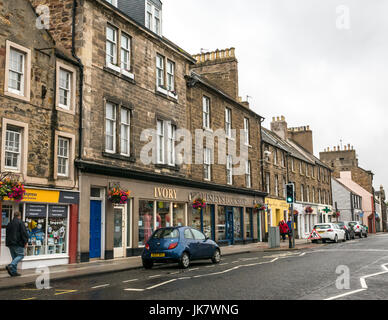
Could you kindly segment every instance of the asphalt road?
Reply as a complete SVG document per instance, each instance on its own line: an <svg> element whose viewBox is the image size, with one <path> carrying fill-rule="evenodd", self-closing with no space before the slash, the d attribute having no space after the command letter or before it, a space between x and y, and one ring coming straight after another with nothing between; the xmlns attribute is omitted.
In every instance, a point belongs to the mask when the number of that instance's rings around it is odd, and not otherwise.
<svg viewBox="0 0 388 320"><path fill-rule="evenodd" d="M380 235L336 244L331 244L313 249L289 252L265 252L236 255L225 257L219 265L214 265L210 261L194 262L188 270L182 271L175 265L157 266L151 270L132 270L71 280L50 282L51 288L39 290L31 286L0 291L0 300L171 300L305 300L323 300L327 299L342 300L388 300L388 235ZM339 287L348 283L349 287ZM345 277L348 271L349 281Z"/></svg>

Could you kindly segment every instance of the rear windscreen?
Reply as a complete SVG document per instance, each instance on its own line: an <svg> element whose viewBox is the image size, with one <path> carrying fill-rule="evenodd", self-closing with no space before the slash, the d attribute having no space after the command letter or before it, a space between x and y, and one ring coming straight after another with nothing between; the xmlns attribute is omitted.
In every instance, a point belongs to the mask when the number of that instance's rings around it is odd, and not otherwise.
<svg viewBox="0 0 388 320"><path fill-rule="evenodd" d="M329 229L332 227L329 225L317 225L313 228L316 229L325 229L323 230L328 229Z"/></svg>
<svg viewBox="0 0 388 320"><path fill-rule="evenodd" d="M179 238L179 231L176 229L161 229L157 231L156 231L153 237L153 238L158 239L172 239Z"/></svg>

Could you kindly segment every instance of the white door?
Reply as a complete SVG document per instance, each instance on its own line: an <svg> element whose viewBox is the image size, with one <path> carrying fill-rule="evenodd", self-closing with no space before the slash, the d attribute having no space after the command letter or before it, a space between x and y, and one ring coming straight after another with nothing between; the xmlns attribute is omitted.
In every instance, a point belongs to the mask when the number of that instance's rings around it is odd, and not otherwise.
<svg viewBox="0 0 388 320"><path fill-rule="evenodd" d="M126 210L127 206L118 206L114 208L114 258L121 258L126 257L126 243L127 225Z"/></svg>

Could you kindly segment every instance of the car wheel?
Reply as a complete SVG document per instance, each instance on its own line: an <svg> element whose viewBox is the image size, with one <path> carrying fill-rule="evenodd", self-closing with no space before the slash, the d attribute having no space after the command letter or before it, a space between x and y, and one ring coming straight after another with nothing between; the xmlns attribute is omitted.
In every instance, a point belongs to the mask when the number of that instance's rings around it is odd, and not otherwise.
<svg viewBox="0 0 388 320"><path fill-rule="evenodd" d="M190 265L190 258L188 253L186 252L185 251L182 255L182 256L179 262L179 266L183 269L187 269Z"/></svg>
<svg viewBox="0 0 388 320"><path fill-rule="evenodd" d="M326 239L322 239L322 242L325 243L326 243Z"/></svg>
<svg viewBox="0 0 388 320"><path fill-rule="evenodd" d="M143 260L142 263L143 263L143 267L146 269L152 269L152 268L154 264L155 263L151 260Z"/></svg>
<svg viewBox="0 0 388 320"><path fill-rule="evenodd" d="M347 241L347 237L345 236L344 235L343 242L346 242Z"/></svg>
<svg viewBox="0 0 388 320"><path fill-rule="evenodd" d="M219 249L216 249L213 255L212 259L211 259L214 264L219 264L221 260L221 254Z"/></svg>
<svg viewBox="0 0 388 320"><path fill-rule="evenodd" d="M334 242L334 243L338 243L338 235L335 235Z"/></svg>
<svg viewBox="0 0 388 320"><path fill-rule="evenodd" d="M365 235L365 238L369 237L368 236L367 232Z"/></svg>
<svg viewBox="0 0 388 320"><path fill-rule="evenodd" d="M362 238L362 232L360 232L359 237L361 240Z"/></svg>

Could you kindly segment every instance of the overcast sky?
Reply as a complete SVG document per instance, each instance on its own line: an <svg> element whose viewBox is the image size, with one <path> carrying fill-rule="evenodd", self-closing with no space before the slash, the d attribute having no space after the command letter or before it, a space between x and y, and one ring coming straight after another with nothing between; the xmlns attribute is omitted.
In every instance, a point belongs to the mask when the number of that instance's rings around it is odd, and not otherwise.
<svg viewBox="0 0 388 320"><path fill-rule="evenodd" d="M272 117L284 115L290 127L310 125L313 131L315 155L319 157L319 152L326 148L349 143L356 149L361 167L374 172L374 185L377 190L382 183L388 190L387 149L388 127L388 111L386 107L388 99L388 0L242 0L163 0L163 31L165 36L192 54L200 53L201 48L211 50L235 47L239 65L239 79L240 95L245 99L249 94L251 108L266 119L264 126L269 128Z"/></svg>

